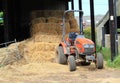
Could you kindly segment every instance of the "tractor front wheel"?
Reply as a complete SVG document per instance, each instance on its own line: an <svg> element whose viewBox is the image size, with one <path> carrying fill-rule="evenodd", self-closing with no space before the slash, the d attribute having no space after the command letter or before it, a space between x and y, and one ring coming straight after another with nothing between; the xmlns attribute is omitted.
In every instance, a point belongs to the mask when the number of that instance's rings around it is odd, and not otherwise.
<svg viewBox="0 0 120 83"><path fill-rule="evenodd" d="M101 53L98 53L96 59L96 66L98 69L102 69L103 67L103 57Z"/></svg>
<svg viewBox="0 0 120 83"><path fill-rule="evenodd" d="M68 62L69 70L71 71L75 71L76 69L76 65L74 56L68 56Z"/></svg>

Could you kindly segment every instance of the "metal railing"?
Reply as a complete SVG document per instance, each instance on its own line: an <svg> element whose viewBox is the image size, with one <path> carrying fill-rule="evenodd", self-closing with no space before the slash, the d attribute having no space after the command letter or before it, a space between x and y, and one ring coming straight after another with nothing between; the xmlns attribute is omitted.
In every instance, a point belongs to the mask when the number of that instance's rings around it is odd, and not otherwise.
<svg viewBox="0 0 120 83"><path fill-rule="evenodd" d="M5 45L5 48L6 54L0 62L0 64L1 66L6 65L10 63L14 62L21 59L22 57L19 50L17 40L16 42L16 38L14 41L4 42L6 43L1 43L0 46ZM13 44L11 43L15 43L15 48L13 49L9 49L8 46L9 44ZM14 55L11 54L14 53ZM10 59L10 60L9 61L9 59Z"/></svg>

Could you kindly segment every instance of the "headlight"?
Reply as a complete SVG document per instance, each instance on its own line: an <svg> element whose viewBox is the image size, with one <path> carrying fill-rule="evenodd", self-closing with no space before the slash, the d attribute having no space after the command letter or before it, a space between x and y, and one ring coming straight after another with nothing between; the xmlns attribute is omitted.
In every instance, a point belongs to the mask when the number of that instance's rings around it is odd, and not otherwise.
<svg viewBox="0 0 120 83"><path fill-rule="evenodd" d="M85 48L89 48L89 44L85 44L84 47Z"/></svg>
<svg viewBox="0 0 120 83"><path fill-rule="evenodd" d="M90 48L94 48L94 44L90 44Z"/></svg>
<svg viewBox="0 0 120 83"><path fill-rule="evenodd" d="M84 48L94 48L94 44L86 44L85 43Z"/></svg>

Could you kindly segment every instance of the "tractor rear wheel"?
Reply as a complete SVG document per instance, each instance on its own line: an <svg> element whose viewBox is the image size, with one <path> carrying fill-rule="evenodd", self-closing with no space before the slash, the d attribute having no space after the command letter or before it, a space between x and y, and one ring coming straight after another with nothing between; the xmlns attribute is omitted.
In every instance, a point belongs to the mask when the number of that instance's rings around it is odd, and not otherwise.
<svg viewBox="0 0 120 83"><path fill-rule="evenodd" d="M68 56L68 62L69 70L71 71L75 71L76 69L76 65L74 56Z"/></svg>
<svg viewBox="0 0 120 83"><path fill-rule="evenodd" d="M102 69L103 67L103 57L101 53L98 53L96 59L96 66L98 69Z"/></svg>
<svg viewBox="0 0 120 83"><path fill-rule="evenodd" d="M66 64L67 62L67 58L64 54L63 48L64 47L60 46L57 48L57 52L56 59L59 64Z"/></svg>

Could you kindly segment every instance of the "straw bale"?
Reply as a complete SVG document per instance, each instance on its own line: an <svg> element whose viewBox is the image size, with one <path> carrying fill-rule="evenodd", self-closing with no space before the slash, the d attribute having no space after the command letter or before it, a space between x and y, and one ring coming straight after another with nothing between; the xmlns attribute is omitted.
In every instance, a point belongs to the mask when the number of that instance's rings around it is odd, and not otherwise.
<svg viewBox="0 0 120 83"><path fill-rule="evenodd" d="M59 38L61 36L49 35L42 35L42 36L38 34L42 40L41 42L33 42L30 40L26 40L22 42L19 43L19 49L23 56L23 57L19 62L18 60L15 56L15 53L10 52L12 53L8 56L4 57L3 61L2 62L2 66L3 64L6 65L12 62L14 62L16 63L11 63L14 64L20 65L32 62L37 62L41 63L45 62L49 62L53 61L54 57L55 57L55 53L54 50L55 50L57 45L59 44L55 42L58 41L56 40L60 41ZM15 49L15 45L10 45L10 49ZM16 62L14 61L17 61L17 64Z"/></svg>
<svg viewBox="0 0 120 83"><path fill-rule="evenodd" d="M42 33L36 33L38 34L34 34L36 35L32 37L32 40L34 40L34 42L43 42L56 43L56 42L59 43L61 36L61 35L48 34Z"/></svg>
<svg viewBox="0 0 120 83"><path fill-rule="evenodd" d="M46 23L46 18L42 17L38 17L40 18L36 18L31 21L32 25L39 23Z"/></svg>
<svg viewBox="0 0 120 83"><path fill-rule="evenodd" d="M71 18L73 19L69 19L70 27L70 29L74 29L78 28L78 26L77 22L75 18Z"/></svg>
<svg viewBox="0 0 120 83"><path fill-rule="evenodd" d="M38 24L34 24L31 28L31 36L32 36L38 32L43 31L45 26L45 23L36 23Z"/></svg>
<svg viewBox="0 0 120 83"><path fill-rule="evenodd" d="M51 23L38 23L33 25L31 29L31 36L32 36L37 33L36 33L45 32L45 33L50 33L50 34L58 34L58 35L62 33L62 26L61 26L61 23L54 23L53 21L55 21L55 20L51 21ZM66 32L69 32L70 31L70 25L69 22L66 22L66 25L65 26L66 26ZM50 21L51 19L55 19L51 17L50 19ZM56 19L56 18L55 18ZM53 23L52 23L53 22Z"/></svg>
<svg viewBox="0 0 120 83"><path fill-rule="evenodd" d="M58 18L58 21L56 21L60 24L64 22L63 21L62 18Z"/></svg>
<svg viewBox="0 0 120 83"><path fill-rule="evenodd" d="M31 29L31 36L32 36L31 40L27 41L25 39L25 41L20 43L19 46L20 53L26 61L27 62L44 62L51 61L55 56L55 52L54 52L56 47L61 39L62 30L62 26L60 24L62 23L62 19L64 11L62 10L46 10L42 11L40 10L36 10L31 12L31 20L32 24ZM73 19L74 18L73 13L71 13L66 15L66 24L65 22L66 29L66 33L68 33L73 30L75 31L78 29L76 28L75 27L76 23ZM13 60L15 61L16 59L14 53L15 52L12 52L10 57L6 59L5 64L8 64L9 62L9 61ZM68 20L71 19L73 20L72 21L70 20L71 21ZM44 33L46 35L41 35ZM10 46L11 48L9 49L12 49L12 46ZM47 19L47 23L46 21ZM73 24L75 25L72 25ZM72 28L73 27L75 28Z"/></svg>
<svg viewBox="0 0 120 83"><path fill-rule="evenodd" d="M61 18L63 16L63 12L65 11L62 10L41 10L39 11L43 12L43 16L46 17L56 17Z"/></svg>
<svg viewBox="0 0 120 83"><path fill-rule="evenodd" d="M70 24L69 23L65 23L66 29L66 33L69 33L70 31Z"/></svg>
<svg viewBox="0 0 120 83"><path fill-rule="evenodd" d="M79 33L79 29L78 28L76 29L70 29L70 32L75 32Z"/></svg>
<svg viewBox="0 0 120 83"><path fill-rule="evenodd" d="M64 10L56 10L53 12L55 17L60 18L62 18L64 13Z"/></svg>
<svg viewBox="0 0 120 83"><path fill-rule="evenodd" d="M68 12L66 15L66 19L73 19L74 17L74 13L72 12Z"/></svg>
<svg viewBox="0 0 120 83"><path fill-rule="evenodd" d="M31 34L33 37L34 34L42 32L54 34L59 34L61 30L61 26L57 23L40 23L33 25L33 26L31 30Z"/></svg>
<svg viewBox="0 0 120 83"><path fill-rule="evenodd" d="M19 49L17 48L17 46L19 43L14 43L3 49L1 49L4 50L3 52L5 53L2 55L3 57L1 58L0 63L1 65L7 65L16 61L20 60L22 58L22 55L20 53ZM4 56L3 56L4 55Z"/></svg>
<svg viewBox="0 0 120 83"><path fill-rule="evenodd" d="M53 17L62 18L64 13L64 10L35 10L31 12L30 15L32 19L40 17L47 17L45 18L49 17ZM74 13L72 12L70 12L66 14L66 19L69 19L74 18Z"/></svg>
<svg viewBox="0 0 120 83"><path fill-rule="evenodd" d="M63 19L62 18L58 18L58 22L57 20L58 23L63 23ZM69 19L65 19L65 22L68 23L69 23Z"/></svg>
<svg viewBox="0 0 120 83"><path fill-rule="evenodd" d="M32 36L37 33L43 32L53 34L58 34L58 35L62 33L62 28L61 23L62 25L62 21L59 17L58 19L55 17L50 17L48 18L47 19L47 23L41 23L41 22L37 23L33 23L31 27L31 36ZM69 29L77 29L78 27L77 23L75 19L69 19L71 20L66 20L66 31L67 33L71 30ZM42 22L44 22L44 18L43 21Z"/></svg>
<svg viewBox="0 0 120 83"><path fill-rule="evenodd" d="M64 14L64 10L35 10L30 13L31 19L32 19L40 17L47 17L45 18L49 17L53 17L62 18L63 14Z"/></svg>
<svg viewBox="0 0 120 83"><path fill-rule="evenodd" d="M54 43L42 42L29 42L24 50L24 58L27 59L28 62L44 62L51 61L52 58L54 58L54 54L55 56L54 51L55 50L58 43Z"/></svg>
<svg viewBox="0 0 120 83"><path fill-rule="evenodd" d="M58 23L58 18L54 17L48 17L47 19L47 23Z"/></svg>
<svg viewBox="0 0 120 83"><path fill-rule="evenodd" d="M37 10L35 10L31 12L30 15L31 20L41 17L44 17L44 15L43 11Z"/></svg>

